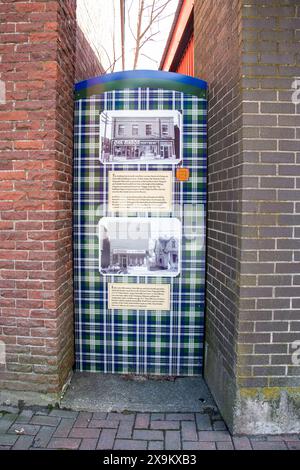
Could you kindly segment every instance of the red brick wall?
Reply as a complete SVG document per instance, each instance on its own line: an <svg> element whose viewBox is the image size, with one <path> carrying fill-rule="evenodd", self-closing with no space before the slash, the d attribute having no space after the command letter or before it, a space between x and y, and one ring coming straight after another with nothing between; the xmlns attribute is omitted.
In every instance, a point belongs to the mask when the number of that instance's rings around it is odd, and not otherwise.
<svg viewBox="0 0 300 470"><path fill-rule="evenodd" d="M101 64L99 59L86 38L79 26L77 28L77 34L76 45L77 43L76 52L76 65L75 78L76 82L89 78L103 74L104 70Z"/></svg>
<svg viewBox="0 0 300 470"><path fill-rule="evenodd" d="M73 87L75 75L76 0L35 1L18 1L2 0L0 7L0 78L6 85L6 104L0 105L0 331L0 340L6 344L6 366L0 365L0 389L25 390L53 393L59 392L67 378L73 363L72 241L72 158L73 136ZM86 53L85 60L89 60L90 55ZM93 69L84 68L92 73Z"/></svg>

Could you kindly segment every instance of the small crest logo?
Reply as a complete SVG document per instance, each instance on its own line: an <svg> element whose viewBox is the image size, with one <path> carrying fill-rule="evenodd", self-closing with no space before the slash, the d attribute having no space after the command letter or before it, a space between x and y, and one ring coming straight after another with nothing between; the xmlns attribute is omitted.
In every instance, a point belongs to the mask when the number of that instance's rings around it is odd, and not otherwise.
<svg viewBox="0 0 300 470"><path fill-rule="evenodd" d="M188 168L178 168L176 171L176 178L180 181L187 181L189 178L189 173L190 173Z"/></svg>

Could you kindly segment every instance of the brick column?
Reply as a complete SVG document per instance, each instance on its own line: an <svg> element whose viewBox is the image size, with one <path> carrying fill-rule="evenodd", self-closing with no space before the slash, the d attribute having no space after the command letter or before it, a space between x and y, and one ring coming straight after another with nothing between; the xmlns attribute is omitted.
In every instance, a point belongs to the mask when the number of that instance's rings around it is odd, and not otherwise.
<svg viewBox="0 0 300 470"><path fill-rule="evenodd" d="M1 228L0 237L0 339L6 346L6 366L0 365L0 389L45 393L57 397L68 377L73 363L72 245L71 195L73 116L73 90L75 67L76 23L76 0L52 1L16 1L2 0L0 7L0 65L1 79L6 85L6 104L0 105L0 224ZM22 391L20 398L27 397Z"/></svg>
<svg viewBox="0 0 300 470"><path fill-rule="evenodd" d="M299 233L299 182L300 144L299 140L300 106L292 103L292 83L300 73L299 55L300 3L294 0L258 0L214 1L195 1L195 53L196 75L208 81L210 90L209 129L209 158L208 261L205 377L232 431L236 433L293 432L300 429L300 366L293 363L293 341L300 339Z"/></svg>

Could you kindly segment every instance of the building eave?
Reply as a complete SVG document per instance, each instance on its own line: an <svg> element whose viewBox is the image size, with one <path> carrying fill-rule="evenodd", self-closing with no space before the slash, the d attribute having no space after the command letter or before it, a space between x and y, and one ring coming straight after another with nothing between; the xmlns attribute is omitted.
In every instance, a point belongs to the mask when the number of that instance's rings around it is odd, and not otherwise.
<svg viewBox="0 0 300 470"><path fill-rule="evenodd" d="M170 32L162 57L159 67L159 70L174 71L173 63L177 63L178 56L181 56L183 51L187 45L191 36L193 33L193 20L194 0L180 0L178 5Z"/></svg>

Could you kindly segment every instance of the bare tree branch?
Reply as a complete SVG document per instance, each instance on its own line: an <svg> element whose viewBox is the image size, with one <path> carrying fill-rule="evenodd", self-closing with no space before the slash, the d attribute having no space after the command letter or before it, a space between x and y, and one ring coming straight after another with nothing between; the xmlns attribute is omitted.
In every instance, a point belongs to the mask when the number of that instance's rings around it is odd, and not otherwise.
<svg viewBox="0 0 300 470"><path fill-rule="evenodd" d="M109 66L104 72L105 75L107 72L111 72L112 73L114 71L115 65L122 57L122 55L120 55L120 56L116 58L113 62L111 62Z"/></svg>
<svg viewBox="0 0 300 470"><path fill-rule="evenodd" d="M131 34L134 40L136 41L136 37L131 26L131 23L129 19L128 24L128 26ZM134 0L132 0L128 8L127 14L128 16L128 18L130 18L130 14L133 3Z"/></svg>
<svg viewBox="0 0 300 470"><path fill-rule="evenodd" d="M145 44L153 40L154 36L159 33L159 30L153 32L153 26L155 26L162 20L173 15L166 15L162 17L163 13L172 0L167 0L162 3L158 0L151 0L151 3L147 4L147 0L139 0L136 30L135 34L131 25L130 18L130 13L132 6L133 1L131 1L127 14L128 14L128 18L129 28L133 37L135 41L135 48L133 64L133 69L136 69L141 51Z"/></svg>
<svg viewBox="0 0 300 470"><path fill-rule="evenodd" d="M144 9L144 0L139 0L139 7L137 23L136 45L134 57L133 68L134 69L136 69L137 64L139 55L140 48L141 34L142 25Z"/></svg>
<svg viewBox="0 0 300 470"><path fill-rule="evenodd" d="M144 53L141 53L141 56L143 56L150 60L151 61L157 64L158 62L158 61L152 58Z"/></svg>
<svg viewBox="0 0 300 470"><path fill-rule="evenodd" d="M152 38L158 34L159 34L159 31L157 31L153 33L146 37L144 41L140 44L140 49L148 42L153 40Z"/></svg>

